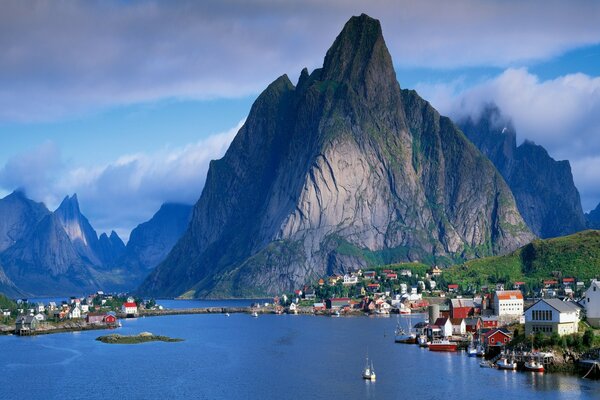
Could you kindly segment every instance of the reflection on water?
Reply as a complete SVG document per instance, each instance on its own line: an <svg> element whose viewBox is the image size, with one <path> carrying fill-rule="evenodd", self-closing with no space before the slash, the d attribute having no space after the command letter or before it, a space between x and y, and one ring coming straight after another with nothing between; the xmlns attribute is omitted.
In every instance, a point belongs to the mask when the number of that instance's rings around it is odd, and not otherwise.
<svg viewBox="0 0 600 400"><path fill-rule="evenodd" d="M396 318L365 318L361 317L335 318L307 316L265 315L256 319L244 314L232 314L229 318L219 315L187 315L125 320L117 333L132 334L144 331L186 339L178 343L148 343L136 345L109 345L93 340L104 331L85 331L78 334L58 334L24 338L13 336L0 337L0 384L2 397L19 398L19 388L28 387L27 399L61 399L65 397L64 383L76 376L84 376L85 390L68 391L69 398L104 399L107 387L118 388L119 397L146 399L278 399L295 398L336 399L481 399L499 395L503 398L526 399L600 399L600 383L557 374L536 374L479 368L479 359L467 357L464 353L435 353L414 345L395 344L391 333L396 325ZM367 351L377 373L377 382L364 381L361 376ZM123 382L136 382L130 386Z"/></svg>

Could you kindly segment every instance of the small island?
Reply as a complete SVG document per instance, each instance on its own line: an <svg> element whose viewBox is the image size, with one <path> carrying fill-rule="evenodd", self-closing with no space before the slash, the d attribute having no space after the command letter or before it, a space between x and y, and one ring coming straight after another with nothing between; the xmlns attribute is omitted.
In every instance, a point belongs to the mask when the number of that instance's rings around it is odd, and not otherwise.
<svg viewBox="0 0 600 400"><path fill-rule="evenodd" d="M137 335L128 335L112 334L99 337L95 339L104 343L115 344L136 344L155 341L170 342L180 342L184 339L175 338L171 338L166 336L154 335L149 332L143 332Z"/></svg>

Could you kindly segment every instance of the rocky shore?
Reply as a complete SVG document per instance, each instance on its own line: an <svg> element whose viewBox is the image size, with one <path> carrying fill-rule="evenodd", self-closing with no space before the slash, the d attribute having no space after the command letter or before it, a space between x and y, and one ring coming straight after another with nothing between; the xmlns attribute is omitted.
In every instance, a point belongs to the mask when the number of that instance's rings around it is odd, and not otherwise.
<svg viewBox="0 0 600 400"><path fill-rule="evenodd" d="M143 332L137 335L126 335L114 334L102 336L95 339L104 343L111 344L138 344L148 342L158 341L167 342L178 342L183 341L183 339L166 337L168 336L154 335L149 332Z"/></svg>

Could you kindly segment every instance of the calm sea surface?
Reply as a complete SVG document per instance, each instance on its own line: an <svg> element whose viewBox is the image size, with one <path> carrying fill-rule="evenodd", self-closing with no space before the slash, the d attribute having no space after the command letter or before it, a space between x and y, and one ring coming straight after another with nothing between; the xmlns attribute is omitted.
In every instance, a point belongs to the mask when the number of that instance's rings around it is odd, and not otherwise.
<svg viewBox="0 0 600 400"><path fill-rule="evenodd" d="M14 399L346 399L479 399L500 398L523 399L600 399L600 383L556 374L539 375L479 368L478 360L461 353L453 354L433 353L414 345L395 344L392 337L397 318L288 316L266 315L254 318L244 314L234 314L229 317L222 315L186 315L125 320L117 333L134 334L144 331L186 339L178 343L147 343L135 345L109 345L93 340L106 331L93 331L28 337L0 336L0 399ZM362 381L361 374L367 351L373 360L377 375L377 382ZM188 307L193 304L163 302L163 305Z"/></svg>

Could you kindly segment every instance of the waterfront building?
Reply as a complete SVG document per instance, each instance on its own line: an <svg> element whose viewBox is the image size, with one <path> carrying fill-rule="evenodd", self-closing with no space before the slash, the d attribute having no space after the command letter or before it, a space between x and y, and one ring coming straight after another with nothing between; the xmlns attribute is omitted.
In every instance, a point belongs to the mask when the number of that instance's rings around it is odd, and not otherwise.
<svg viewBox="0 0 600 400"><path fill-rule="evenodd" d="M475 306L474 299L464 299L450 299L450 314L451 318L466 318L473 315L475 311Z"/></svg>
<svg viewBox="0 0 600 400"><path fill-rule="evenodd" d="M326 307L329 309L338 309L349 306L350 304L350 298L332 298L326 300Z"/></svg>
<svg viewBox="0 0 600 400"><path fill-rule="evenodd" d="M450 319L452 326L452 334L455 335L465 335L466 333L466 326L465 319L461 318L452 318Z"/></svg>
<svg viewBox="0 0 600 400"><path fill-rule="evenodd" d="M70 319L74 319L81 318L81 307L80 309L79 305L74 305L70 310L68 314L68 318Z"/></svg>
<svg viewBox="0 0 600 400"><path fill-rule="evenodd" d="M581 302L585 309L588 323L594 327L600 327L600 282L594 279L589 287L584 294L582 302Z"/></svg>
<svg viewBox="0 0 600 400"><path fill-rule="evenodd" d="M106 315L107 314L101 313L88 313L86 316L86 322L89 324L94 324L103 323L105 319Z"/></svg>
<svg viewBox="0 0 600 400"><path fill-rule="evenodd" d="M471 318L466 318L465 321L466 331L474 334L478 333L483 326L482 319L479 317L473 317Z"/></svg>
<svg viewBox="0 0 600 400"><path fill-rule="evenodd" d="M37 328L38 321L35 317L31 315L25 316L20 316L16 319L15 328L16 333L21 334L19 335L25 334L29 334L33 330Z"/></svg>
<svg viewBox="0 0 600 400"><path fill-rule="evenodd" d="M580 308L576 303L557 299L541 299L525 311L525 334L528 335L540 332L549 335L556 333L561 336L578 332L578 326L580 319Z"/></svg>
<svg viewBox="0 0 600 400"><path fill-rule="evenodd" d="M440 331L440 334L444 337L448 337L452 336L453 330L452 322L451 322L450 318L442 318L442 317L437 319L434 323L435 326L439 327Z"/></svg>
<svg viewBox="0 0 600 400"><path fill-rule="evenodd" d="M520 290L505 290L501 291L496 291L494 295L494 307L495 313L501 321L501 322L506 323L518 321L523 313L523 307L524 301L522 293Z"/></svg>
<svg viewBox="0 0 600 400"><path fill-rule="evenodd" d="M128 301L122 304L122 312L128 316L136 316L138 315L138 311L137 304L133 301ZM130 300L132 299L127 299Z"/></svg>
<svg viewBox="0 0 600 400"><path fill-rule="evenodd" d="M500 346L504 346L510 342L512 338L511 332L504 329L496 328L488 331L482 334L483 342L489 347Z"/></svg>

